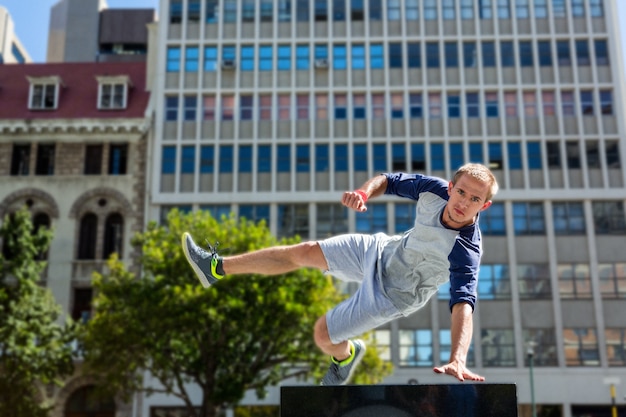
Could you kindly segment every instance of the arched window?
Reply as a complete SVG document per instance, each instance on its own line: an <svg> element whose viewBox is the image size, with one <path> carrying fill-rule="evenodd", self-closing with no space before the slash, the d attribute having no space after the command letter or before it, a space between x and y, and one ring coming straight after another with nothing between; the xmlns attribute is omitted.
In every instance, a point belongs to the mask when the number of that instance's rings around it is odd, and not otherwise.
<svg viewBox="0 0 626 417"><path fill-rule="evenodd" d="M104 239L104 249L103 256L106 260L111 254L116 253L121 257L122 251L123 234L124 222L122 216L118 213L113 213L106 217Z"/></svg>
<svg viewBox="0 0 626 417"><path fill-rule="evenodd" d="M82 218L80 222L80 228L78 252L78 259L83 260L95 259L96 255L97 224L97 216L92 213L87 213Z"/></svg>
<svg viewBox="0 0 626 417"><path fill-rule="evenodd" d="M115 417L116 408L114 400L111 398L104 399L95 397L93 394L95 387L91 385L82 387L75 391L69 398L65 406L64 417Z"/></svg>

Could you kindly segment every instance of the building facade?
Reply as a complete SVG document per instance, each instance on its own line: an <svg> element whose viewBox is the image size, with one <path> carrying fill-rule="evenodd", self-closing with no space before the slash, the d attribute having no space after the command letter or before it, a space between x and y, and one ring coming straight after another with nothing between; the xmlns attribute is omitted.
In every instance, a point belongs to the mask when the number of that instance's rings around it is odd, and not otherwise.
<svg viewBox="0 0 626 417"><path fill-rule="evenodd" d="M399 234L413 225L414 203L385 196L369 202L366 214L348 211L339 204L342 191L355 189L379 172L410 171L450 178L457 167L468 161L489 164L502 186L493 206L480 217L485 247L469 366L492 382L516 382L522 415L529 415L532 393L541 412L565 416L604 415L611 403L609 383L619 379L618 399L622 398L626 360L626 257L624 253L626 181L626 126L624 122L624 75L618 31L617 2L613 0L302 0L162 0L160 4L159 55L155 90L155 134L148 219L161 219L169 209L209 210L215 215L232 212L253 220L265 219L277 237L298 234L304 239L318 239L344 232ZM377 330L377 340L396 370L384 383L441 383L453 381L432 374L432 366L447 361L450 351L450 318L445 287L421 312ZM143 402L143 415L169 402L156 396ZM531 394L529 378L531 352L535 387Z"/></svg>
<svg viewBox="0 0 626 417"><path fill-rule="evenodd" d="M7 9L0 5L0 64L17 63L25 63L32 62L30 56L15 34L15 30L14 23Z"/></svg>
<svg viewBox="0 0 626 417"><path fill-rule="evenodd" d="M47 62L145 62L148 51L148 31L146 26L155 20L155 9L109 9L106 0L60 0L51 8L49 32L48 37Z"/></svg>
<svg viewBox="0 0 626 417"><path fill-rule="evenodd" d="M136 254L130 244L131 236L144 228L146 173L146 152L151 125L146 113L150 96L146 89L146 63L84 63L8 65L0 66L0 219L24 206L29 208L35 225L44 225L54 229L54 236L47 254L48 265L40 283L49 288L64 311L75 320L87 320L91 314L92 286L92 272L104 270L106 261L113 252L131 265ZM85 411L99 411L101 417L130 416L131 406L114 400L104 401L95 408L87 408L85 400L93 387L93 381L80 373L80 362L77 371L62 387L48 386L41 395L57 404L50 417L86 416Z"/></svg>

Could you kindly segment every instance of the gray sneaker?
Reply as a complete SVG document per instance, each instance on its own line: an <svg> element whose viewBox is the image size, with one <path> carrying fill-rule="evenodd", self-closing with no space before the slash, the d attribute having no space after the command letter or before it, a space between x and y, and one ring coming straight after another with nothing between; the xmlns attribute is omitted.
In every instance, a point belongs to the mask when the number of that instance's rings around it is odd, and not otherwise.
<svg viewBox="0 0 626 417"><path fill-rule="evenodd" d="M185 232L182 236L181 242L186 259L192 267L203 287L207 288L225 276L221 267L221 262L222 258L216 253L217 243L214 247L209 245L210 252L203 249L196 244L189 233ZM216 270L220 269L221 273Z"/></svg>
<svg viewBox="0 0 626 417"><path fill-rule="evenodd" d="M356 368L362 359L366 351L366 347L363 341L359 339L351 341L353 348L353 354L349 363L345 364L337 363L334 359L332 362L326 374L322 379L320 385L326 386L345 385L349 382ZM346 360L341 362L346 362Z"/></svg>

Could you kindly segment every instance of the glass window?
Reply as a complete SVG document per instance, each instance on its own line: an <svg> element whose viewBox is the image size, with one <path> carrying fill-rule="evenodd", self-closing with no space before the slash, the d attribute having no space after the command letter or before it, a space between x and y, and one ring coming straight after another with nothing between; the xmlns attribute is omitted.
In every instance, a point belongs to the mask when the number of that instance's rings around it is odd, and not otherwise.
<svg viewBox="0 0 626 417"><path fill-rule="evenodd" d="M387 232L387 204L381 204L369 203L367 206L367 211L362 213L358 213L355 220L355 229L357 233L365 233L370 234L382 232L383 233Z"/></svg>
<svg viewBox="0 0 626 417"><path fill-rule="evenodd" d="M370 65L372 69L380 69L384 68L384 53L382 44L370 44Z"/></svg>
<svg viewBox="0 0 626 417"><path fill-rule="evenodd" d="M500 47L501 67L511 67L515 65L515 60L514 53L513 42L507 41L500 41Z"/></svg>
<svg viewBox="0 0 626 417"><path fill-rule="evenodd" d="M505 113L506 117L518 117L518 109L517 96L517 92L504 92L504 99Z"/></svg>
<svg viewBox="0 0 626 417"><path fill-rule="evenodd" d="M404 116L404 93L390 93L391 109L391 119L402 119Z"/></svg>
<svg viewBox="0 0 626 417"><path fill-rule="evenodd" d="M533 366L544 367L554 367L558 366L557 344L556 343L555 332L553 328L539 329L522 329L522 339L527 347L529 343L533 343ZM529 366L529 360L528 355L525 355L525 360L526 366Z"/></svg>
<svg viewBox="0 0 626 417"><path fill-rule="evenodd" d="M479 15L480 19L492 19L493 15L492 6L492 0L478 0Z"/></svg>
<svg viewBox="0 0 626 417"><path fill-rule="evenodd" d="M316 120L328 120L328 111L329 103L327 94L316 94L315 98L316 114Z"/></svg>
<svg viewBox="0 0 626 417"><path fill-rule="evenodd" d="M539 65L543 67L546 66L552 66L552 57L551 46L550 41L538 41L537 44L539 60Z"/></svg>
<svg viewBox="0 0 626 417"><path fill-rule="evenodd" d="M165 121L176 121L178 118L178 112L179 100L177 96L167 96L165 99Z"/></svg>
<svg viewBox="0 0 626 417"><path fill-rule="evenodd" d="M444 20L454 20L456 17L456 8L455 4L456 0L443 0L442 3L442 16Z"/></svg>
<svg viewBox="0 0 626 417"><path fill-rule="evenodd" d="M421 68L421 48L419 42L407 42L407 52L406 57L407 55L408 68Z"/></svg>
<svg viewBox="0 0 626 417"><path fill-rule="evenodd" d="M320 172L328 172L330 164L329 149L329 144L315 144L315 171L319 173Z"/></svg>
<svg viewBox="0 0 626 417"><path fill-rule="evenodd" d="M346 172L348 169L348 149L347 145L343 144L335 144L334 148L335 168L335 172Z"/></svg>
<svg viewBox="0 0 626 417"><path fill-rule="evenodd" d="M541 203L513 203L513 219L515 235L545 235L545 222L543 204Z"/></svg>
<svg viewBox="0 0 626 417"><path fill-rule="evenodd" d="M530 141L526 143L527 152L528 168L532 170L542 169L542 162L541 147L540 142L536 141Z"/></svg>
<svg viewBox="0 0 626 417"><path fill-rule="evenodd" d="M354 162L353 166L355 171L367 172L368 168L368 162L367 145L363 144L354 144L353 148L354 156Z"/></svg>
<svg viewBox="0 0 626 417"><path fill-rule="evenodd" d="M448 109L448 118L460 118L461 114L460 103L460 95L457 93L448 93L447 99Z"/></svg>
<svg viewBox="0 0 626 417"><path fill-rule="evenodd" d="M580 90L580 96L581 114L587 116L594 116L594 109L593 90Z"/></svg>
<svg viewBox="0 0 626 417"><path fill-rule="evenodd" d="M499 117L499 111L498 94L495 92L485 92L485 108L487 117Z"/></svg>
<svg viewBox="0 0 626 417"><path fill-rule="evenodd" d="M530 17L529 8L529 0L515 0L516 16L517 19L527 19Z"/></svg>
<svg viewBox="0 0 626 417"><path fill-rule="evenodd" d="M255 20L255 8L256 0L242 0L242 22L254 22Z"/></svg>
<svg viewBox="0 0 626 417"><path fill-rule="evenodd" d="M598 342L595 328L565 328L563 331L564 355L565 355L566 366L600 366Z"/></svg>
<svg viewBox="0 0 626 417"><path fill-rule="evenodd" d="M259 47L259 71L271 71L273 68L273 55L272 46L267 45L263 45Z"/></svg>
<svg viewBox="0 0 626 417"><path fill-rule="evenodd" d="M239 167L238 172L243 173L252 173L252 164L253 160L252 155L252 145L239 145Z"/></svg>
<svg viewBox="0 0 626 417"><path fill-rule="evenodd" d="M554 116L556 113L555 95L554 91L542 91L541 95L542 97L543 112L544 116Z"/></svg>
<svg viewBox="0 0 626 417"><path fill-rule="evenodd" d="M549 264L517 264L517 279L520 299L550 299L552 295L551 286Z"/></svg>
<svg viewBox="0 0 626 417"><path fill-rule="evenodd" d="M537 108L536 95L535 91L529 91L527 92L523 92L522 95L524 108L524 112L525 118L534 118L538 116Z"/></svg>
<svg viewBox="0 0 626 417"><path fill-rule="evenodd" d="M409 93L410 118L423 118L423 108L422 93Z"/></svg>
<svg viewBox="0 0 626 417"><path fill-rule="evenodd" d="M373 144L373 170L378 173L383 172L388 172L387 157L387 151L386 144Z"/></svg>
<svg viewBox="0 0 626 417"><path fill-rule="evenodd" d="M261 22L271 22L273 21L274 11L274 0L260 0L260 18Z"/></svg>
<svg viewBox="0 0 626 417"><path fill-rule="evenodd" d="M519 44L520 52L519 50L520 58L520 65L523 67L530 67L534 65L534 62L532 48L532 43L529 41L520 41Z"/></svg>
<svg viewBox="0 0 626 417"><path fill-rule="evenodd" d="M445 161L446 163L445 156L444 145L440 143L431 143L430 148L430 154L431 152L430 158L431 166L432 170L442 171L445 170Z"/></svg>
<svg viewBox="0 0 626 417"><path fill-rule="evenodd" d="M461 4L460 3L461 9L461 18L464 20L469 20L474 19L474 0L460 0Z"/></svg>
<svg viewBox="0 0 626 417"><path fill-rule="evenodd" d="M433 345L432 330L428 329L414 330L399 330L399 365L406 367L429 367L433 365Z"/></svg>
<svg viewBox="0 0 626 417"><path fill-rule="evenodd" d="M365 69L365 48L364 44L353 44L351 48L352 48L352 69Z"/></svg>
<svg viewBox="0 0 626 417"><path fill-rule="evenodd" d="M605 335L607 354L608 362L609 366L623 367L626 366L626 328L605 328Z"/></svg>
<svg viewBox="0 0 626 417"><path fill-rule="evenodd" d="M218 20L219 12L219 4L218 0L206 0L206 22L212 24L216 24Z"/></svg>
<svg viewBox="0 0 626 417"><path fill-rule="evenodd" d="M585 230L584 212L582 203L576 202L555 202L553 205L553 218L555 234L560 235L578 235L585 234L586 228Z"/></svg>
<svg viewBox="0 0 626 417"><path fill-rule="evenodd" d="M511 170L522 170L522 164L521 143L519 142L507 142L508 160L508 168Z"/></svg>
<svg viewBox="0 0 626 417"><path fill-rule="evenodd" d="M561 158L560 143L557 141L546 141L546 151L548 167L551 168L561 168Z"/></svg>
<svg viewBox="0 0 626 417"><path fill-rule="evenodd" d="M509 19L511 18L510 11L510 5L509 0L497 0L497 4L498 16L499 19Z"/></svg>
<svg viewBox="0 0 626 417"><path fill-rule="evenodd" d="M604 13L603 2L605 0L589 0L590 2L590 15L593 17L604 17Z"/></svg>
<svg viewBox="0 0 626 417"><path fill-rule="evenodd" d="M217 62L217 47L213 46L207 46L204 50L204 71L211 72L216 71L218 67Z"/></svg>
<svg viewBox="0 0 626 417"><path fill-rule="evenodd" d="M316 231L318 239L332 236L348 232L348 209L337 204L317 204L317 226Z"/></svg>
<svg viewBox="0 0 626 417"><path fill-rule="evenodd" d="M482 164L484 159L483 156L483 144L480 142L470 142L469 145L469 161L475 163L480 163Z"/></svg>
<svg viewBox="0 0 626 417"><path fill-rule="evenodd" d="M502 169L503 160L502 157L502 144L498 142L491 142L488 144L489 166L493 169Z"/></svg>
<svg viewBox="0 0 626 417"><path fill-rule="evenodd" d="M451 68L455 68L459 66L458 57L458 46L456 42L445 42L444 46L445 50L445 55L446 67Z"/></svg>
<svg viewBox="0 0 626 417"><path fill-rule="evenodd" d="M442 117L442 104L441 93L429 93L428 96L429 114L429 118L433 119L437 119Z"/></svg>
<svg viewBox="0 0 626 417"><path fill-rule="evenodd" d="M169 22L172 24L181 24L182 20L183 11L182 0L171 0L170 4L169 13Z"/></svg>
<svg viewBox="0 0 626 417"><path fill-rule="evenodd" d="M594 40L595 49L595 53L596 65L601 66L605 66L609 65L609 59L607 41L605 40Z"/></svg>
<svg viewBox="0 0 626 417"><path fill-rule="evenodd" d="M222 120L234 120L234 112L235 108L234 106L235 100L234 95L223 95L222 98Z"/></svg>
<svg viewBox="0 0 626 417"><path fill-rule="evenodd" d="M535 18L540 19L544 19L548 16L546 0L534 0L534 10Z"/></svg>
<svg viewBox="0 0 626 417"><path fill-rule="evenodd" d="M401 14L402 14L401 9L400 0L387 0L387 16L388 20L392 21L393 20L400 20Z"/></svg>
<svg viewBox="0 0 626 417"><path fill-rule="evenodd" d="M272 120L272 96L269 94L260 94L259 97L259 120Z"/></svg>
<svg viewBox="0 0 626 417"><path fill-rule="evenodd" d="M394 207L395 233L398 234L402 233L410 229L414 225L415 217L415 205L411 203L396 203Z"/></svg>
<svg viewBox="0 0 626 417"><path fill-rule="evenodd" d="M221 174L228 173L232 173L234 164L233 149L233 145L222 145L219 149L219 173Z"/></svg>
<svg viewBox="0 0 626 417"><path fill-rule="evenodd" d="M306 173L310 172L310 148L308 144L306 145L296 145L296 172L302 172Z"/></svg>
<svg viewBox="0 0 626 417"><path fill-rule="evenodd" d="M277 145L277 159L276 164L277 172L291 172L291 149L290 145Z"/></svg>
<svg viewBox="0 0 626 417"><path fill-rule="evenodd" d="M389 43L389 68L403 68L403 63L402 44L398 42Z"/></svg>
<svg viewBox="0 0 626 417"><path fill-rule="evenodd" d="M439 68L439 44L436 42L427 42L426 45L426 50L427 68Z"/></svg>
<svg viewBox="0 0 626 417"><path fill-rule="evenodd" d="M426 166L425 145L422 143L411 143L411 164L412 170L417 171L422 171L422 172L426 170Z"/></svg>
<svg viewBox="0 0 626 417"><path fill-rule="evenodd" d="M467 117L470 118L476 118L480 117L480 111L479 94L474 92L467 92L466 95Z"/></svg>
<svg viewBox="0 0 626 417"><path fill-rule="evenodd" d="M483 361L483 366L488 367L512 367L516 366L515 351L515 344L514 333L512 329L481 329L481 342Z"/></svg>
<svg viewBox="0 0 626 417"><path fill-rule="evenodd" d="M495 67L496 65L495 46L495 42L490 42L484 41L482 43L483 67Z"/></svg>
<svg viewBox="0 0 626 417"><path fill-rule="evenodd" d="M334 94L334 107L335 119L340 120L345 120L347 117L347 94Z"/></svg>
<svg viewBox="0 0 626 417"><path fill-rule="evenodd" d="M272 150L270 145L259 145L257 148L257 155L258 153L257 162L257 173L267 173L271 172L272 168Z"/></svg>
<svg viewBox="0 0 626 417"><path fill-rule="evenodd" d="M292 0L279 0L278 5L278 18L279 22L287 22L291 21L291 12L292 14L291 5Z"/></svg>
<svg viewBox="0 0 626 417"><path fill-rule="evenodd" d="M463 144L457 142L449 143L449 151L450 165L453 170L455 170L460 167L464 164L465 160Z"/></svg>
<svg viewBox="0 0 626 417"><path fill-rule="evenodd" d="M296 96L297 116L297 120L309 120L309 94L299 94Z"/></svg>
<svg viewBox="0 0 626 417"><path fill-rule="evenodd" d="M278 114L278 120L291 120L291 94L277 94Z"/></svg>
<svg viewBox="0 0 626 417"><path fill-rule="evenodd" d="M557 60L559 66L571 66L572 63L571 60L570 48L569 41L557 41Z"/></svg>
<svg viewBox="0 0 626 417"><path fill-rule="evenodd" d="M334 44L333 47L333 69L337 69L344 70L347 68L347 53L345 44Z"/></svg>
<svg viewBox="0 0 626 417"><path fill-rule="evenodd" d="M405 17L407 21L415 21L419 20L419 5L418 0L405 0Z"/></svg>
<svg viewBox="0 0 626 417"><path fill-rule="evenodd" d="M600 90L599 94L600 102L600 106L602 115L613 115L613 105L612 90Z"/></svg>
<svg viewBox="0 0 626 417"><path fill-rule="evenodd" d="M564 117L571 116L575 116L575 110L574 95L573 91L561 91L561 102L562 112Z"/></svg>
<svg viewBox="0 0 626 417"><path fill-rule="evenodd" d="M601 291L602 298L619 298L623 299L626 298L626 263L622 262L618 262L616 263L599 263L598 266L600 293Z"/></svg>
<svg viewBox="0 0 626 417"><path fill-rule="evenodd" d="M553 16L553 17L558 18L564 18L566 17L566 13L565 0L552 0Z"/></svg>
<svg viewBox="0 0 626 417"><path fill-rule="evenodd" d="M299 22L307 22L309 21L310 13L309 9L310 5L310 1L308 0L297 0L296 6L297 20Z"/></svg>
<svg viewBox="0 0 626 417"><path fill-rule="evenodd" d="M392 146L392 166L391 171L396 172L408 172L408 166L406 162L406 158L405 145L402 143L393 143Z"/></svg>
<svg viewBox="0 0 626 417"><path fill-rule="evenodd" d="M193 96L184 96L184 121L195 121L197 112L197 98L194 94Z"/></svg>
<svg viewBox="0 0 626 417"><path fill-rule="evenodd" d="M287 45L278 45L278 57L277 55L278 62L278 71L287 71L291 70L291 46Z"/></svg>
<svg viewBox="0 0 626 417"><path fill-rule="evenodd" d="M373 21L378 21L382 20L382 0L369 0L369 19Z"/></svg>
<svg viewBox="0 0 626 417"><path fill-rule="evenodd" d="M577 66L589 66L591 62L589 48L589 44L587 40L576 40L575 43L577 58Z"/></svg>
<svg viewBox="0 0 626 417"><path fill-rule="evenodd" d="M594 220L595 233L599 235L606 235L611 234L622 235L626 233L626 219L624 209L623 201L594 201L592 204Z"/></svg>
<svg viewBox="0 0 626 417"><path fill-rule="evenodd" d="M424 0L424 19L427 20L437 20L437 0Z"/></svg>
<svg viewBox="0 0 626 417"><path fill-rule="evenodd" d="M166 72L179 72L180 68L181 48L179 47L168 47L167 52L166 61Z"/></svg>
<svg viewBox="0 0 626 417"><path fill-rule="evenodd" d="M296 50L296 69L301 70L308 70L310 66L309 51L309 45L297 45Z"/></svg>
<svg viewBox="0 0 626 417"><path fill-rule="evenodd" d="M508 265L500 264L481 264L479 272L478 283L478 295L481 300L494 300L511 299L511 280Z"/></svg>
<svg viewBox="0 0 626 417"><path fill-rule="evenodd" d="M353 119L365 119L367 114L366 98L365 94L359 93L361 94L353 94Z"/></svg>
<svg viewBox="0 0 626 417"><path fill-rule="evenodd" d="M254 54L254 46L249 45L247 46L242 46L241 49L241 67L240 65L242 71L252 71L255 69Z"/></svg>
<svg viewBox="0 0 626 417"><path fill-rule="evenodd" d="M481 232L485 235L498 236L504 236L506 233L505 212L503 203L498 202L494 202L488 209L480 213L480 219L479 223Z"/></svg>
<svg viewBox="0 0 626 417"><path fill-rule="evenodd" d="M476 43L472 41L473 42L463 42L463 53L464 67L468 68L469 67L476 67L477 63L477 56Z"/></svg>
<svg viewBox="0 0 626 417"><path fill-rule="evenodd" d="M238 0L224 0L223 9L223 23L235 23L237 20L237 4Z"/></svg>
<svg viewBox="0 0 626 417"><path fill-rule="evenodd" d="M374 93L371 95L372 105L372 113L373 119L383 119L386 117L385 104L385 98L383 93Z"/></svg>
<svg viewBox="0 0 626 417"><path fill-rule="evenodd" d="M185 72L197 72L199 68L199 48L196 46L191 46L186 48L185 63Z"/></svg>
<svg viewBox="0 0 626 417"><path fill-rule="evenodd" d="M253 96L250 95L240 96L240 120L252 120L253 110Z"/></svg>
<svg viewBox="0 0 626 417"><path fill-rule="evenodd" d="M200 150L200 174L207 174L214 173L214 160L215 154L213 145L203 145Z"/></svg>
<svg viewBox="0 0 626 417"><path fill-rule="evenodd" d="M161 174L174 174L176 166L176 146L165 146L162 148L161 169Z"/></svg>
<svg viewBox="0 0 626 417"><path fill-rule="evenodd" d="M349 8L350 17L352 21L363 21L364 19L364 1L366 0L350 0L350 10Z"/></svg>

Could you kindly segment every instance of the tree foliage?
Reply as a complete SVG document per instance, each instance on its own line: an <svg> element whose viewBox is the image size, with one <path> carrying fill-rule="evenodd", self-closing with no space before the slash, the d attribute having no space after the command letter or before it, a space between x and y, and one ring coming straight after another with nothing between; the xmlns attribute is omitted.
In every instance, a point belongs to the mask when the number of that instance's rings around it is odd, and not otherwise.
<svg viewBox="0 0 626 417"><path fill-rule="evenodd" d="M216 415L220 407L235 404L252 388L262 397L266 388L294 375L319 377L329 362L314 345L312 331L315 320L341 299L334 287L332 279L316 270L304 269L278 276L243 275L229 277L207 289L201 287L183 255L180 243L181 234L187 230L198 240L210 237L212 245L218 240L222 254L241 253L278 244L295 243L296 239L276 241L265 225L223 217L219 222L206 212L183 214L172 210L164 227L152 223L132 241L142 249L139 262L143 272L141 277L134 276L119 260L111 259L107 273L96 278L95 314L85 330L84 343L86 364L91 371L102 378L100 386L128 396L136 391L161 392L177 397L187 405L189 415L207 417ZM380 380L389 370L372 352L362 368L370 373L370 381ZM196 405L188 390L191 385L199 386L202 394L201 403ZM146 370L152 380L143 379Z"/></svg>
<svg viewBox="0 0 626 417"><path fill-rule="evenodd" d="M70 344L72 337L72 326L59 324L61 309L50 292L38 284L46 263L38 260L40 254L45 253L52 238L52 232L44 228L34 231L28 210L24 209L5 217L0 229L3 250L0 256L0 416L27 417L45 416L52 404L42 404L38 389L39 384L61 383L63 378L73 371L72 351Z"/></svg>

